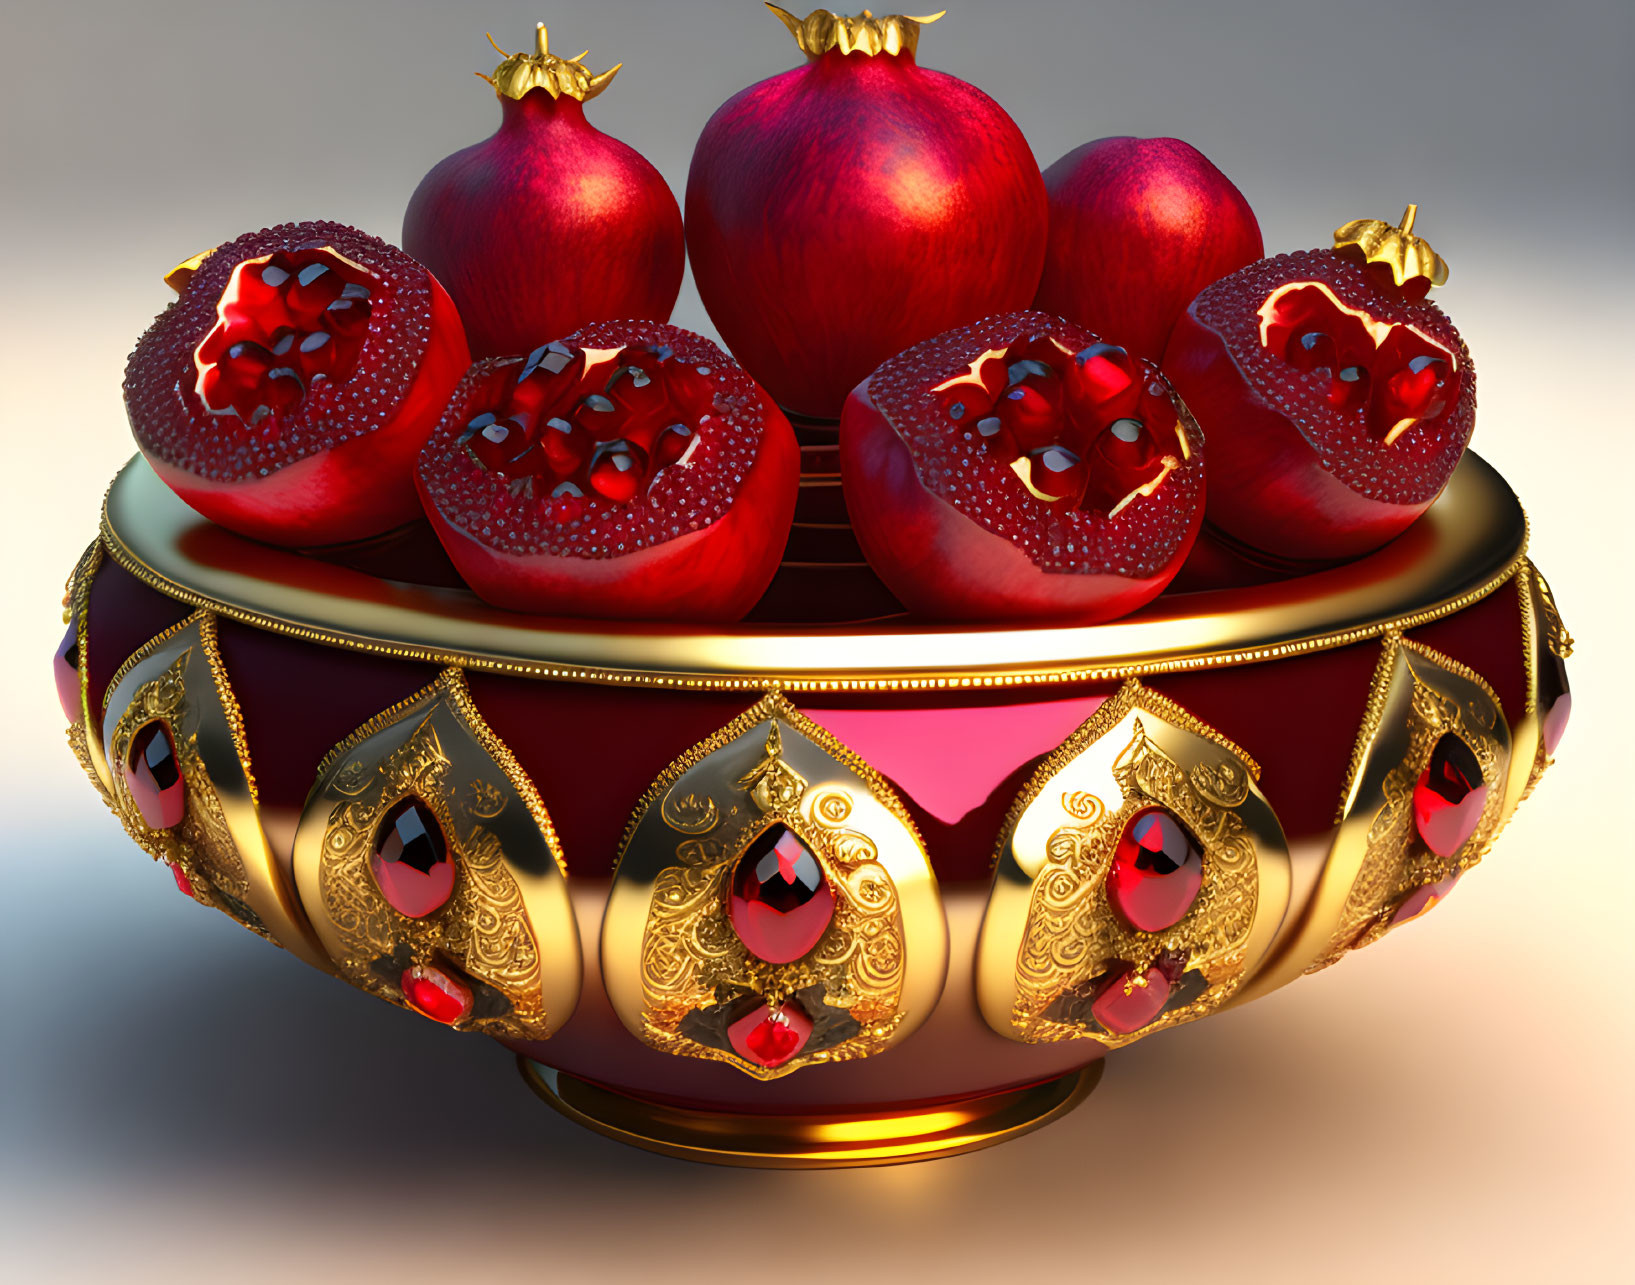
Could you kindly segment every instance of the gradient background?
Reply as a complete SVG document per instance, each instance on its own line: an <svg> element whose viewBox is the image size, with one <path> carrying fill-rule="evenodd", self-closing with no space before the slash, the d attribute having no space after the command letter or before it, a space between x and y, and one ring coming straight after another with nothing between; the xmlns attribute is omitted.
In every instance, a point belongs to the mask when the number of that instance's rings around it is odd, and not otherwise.
<svg viewBox="0 0 1635 1285"><path fill-rule="evenodd" d="M1186 137L1231 174L1259 212L1270 252L1312 246L1351 217L1396 217L1409 199L1453 275L1438 297L1460 323L1481 375L1477 445L1515 484L1533 519L1534 549L1577 639L1575 720L1555 769L1476 876L1423 926L1267 1000L1115 1054L1101 1091L1064 1123L995 1151L896 1170L774 1175L686 1166L604 1141L565 1123L529 1096L506 1054L350 992L185 902L105 815L65 749L49 671L63 578L91 535L105 482L132 450L118 400L125 353L167 296L160 274L196 250L281 219L337 218L395 240L406 196L431 163L494 127L484 29L515 49L545 17L564 52L627 65L590 117L649 156L680 193L696 131L727 95L798 60L789 36L751 0L576 4L7 2L0 30L0 408L7 444L0 521L16 618L0 642L8 717L0 758L11 829L4 846L0 1264L11 1279L458 1279L482 1271L521 1279L775 1279L821 1253L848 1277L900 1271L917 1279L1568 1280L1627 1279L1627 1217L1635 1186L1632 1074L1630 785L1631 327L1635 10L1625 0L1459 3L1264 1L962 4L922 40L924 62L968 78L1006 103L1045 164L1084 140L1117 132ZM689 282L675 320L710 329Z"/></svg>

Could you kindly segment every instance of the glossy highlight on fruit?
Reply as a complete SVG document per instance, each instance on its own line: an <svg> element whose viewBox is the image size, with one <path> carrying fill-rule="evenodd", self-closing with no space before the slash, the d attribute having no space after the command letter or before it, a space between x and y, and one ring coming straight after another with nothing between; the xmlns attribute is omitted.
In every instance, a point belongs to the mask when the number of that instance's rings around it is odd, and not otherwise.
<svg viewBox="0 0 1635 1285"><path fill-rule="evenodd" d="M139 340L127 366L124 388L127 411L138 445L159 476L200 514L232 530L276 544L311 547L378 536L417 517L411 465L470 359L455 306L430 274L402 252L357 230L330 223L303 223L248 234L209 253L190 272L174 274L182 293Z"/></svg>
<svg viewBox="0 0 1635 1285"><path fill-rule="evenodd" d="M1046 193L1034 158L1018 127L995 101L960 79L917 65L920 19L841 16L818 10L802 21L774 8L808 57L808 63L742 90L712 115L695 146L686 195L687 244L700 297L728 348L787 411L818 418L836 418L849 390L891 355L944 330L1029 304L1038 284L1046 237Z"/></svg>
<svg viewBox="0 0 1635 1285"><path fill-rule="evenodd" d="M520 357L479 361L462 381L422 456L417 477L427 515L455 566L477 594L496 605L538 613L612 617L720 620L739 619L766 589L787 542L798 486L798 450L788 421L730 357L699 335L657 322L598 323Z"/></svg>
<svg viewBox="0 0 1635 1285"><path fill-rule="evenodd" d="M873 568L903 603L920 614L953 619L1012 619L1088 623L1122 616L1159 594L1184 561L1201 525L1204 506L1204 437L1156 368L1076 325L1041 313L1024 312L995 317L922 343L882 365L848 398L840 427L841 463L847 506L861 547Z"/></svg>
<svg viewBox="0 0 1635 1285"><path fill-rule="evenodd" d="M1069 152L1043 172L1049 200L1049 240L1035 308L1066 318L1110 338L1137 355L1158 363L1178 318L1201 289L1263 256L1262 232L1247 201L1226 176L1190 144L1171 138L1114 137L1095 140Z"/></svg>
<svg viewBox="0 0 1635 1285"><path fill-rule="evenodd" d="M594 128L585 118L584 104L604 90L619 67L594 76L576 60L550 54L544 24L536 31L536 53L509 55L488 79L501 105L501 125L490 138L443 159L424 177L411 198L405 215L404 246L442 281L458 305L475 358L524 352L595 321L613 318L668 320L684 276L684 236L679 206L659 172L634 149Z"/></svg>
<svg viewBox="0 0 1635 1285"><path fill-rule="evenodd" d="M1193 411L1211 444L1209 521L1235 540L1261 554L1299 564L1352 558L1370 552L1400 533L1436 499L1460 460L1475 425L1475 374L1468 351L1450 319L1415 286L1398 288L1388 267L1359 259L1360 250L1305 251L1261 260L1201 291L1178 323L1165 353L1163 368Z"/></svg>

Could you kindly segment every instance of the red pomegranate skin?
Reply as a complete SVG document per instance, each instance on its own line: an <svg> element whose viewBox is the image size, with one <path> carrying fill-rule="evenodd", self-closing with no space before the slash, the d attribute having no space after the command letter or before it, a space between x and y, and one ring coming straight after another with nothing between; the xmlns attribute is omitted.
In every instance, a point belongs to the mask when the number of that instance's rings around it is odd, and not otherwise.
<svg viewBox="0 0 1635 1285"><path fill-rule="evenodd" d="M1435 305L1380 288L1375 277L1327 249L1264 258L1205 289L1183 314L1166 349L1162 367L1196 416L1209 441L1209 522L1251 552L1281 561L1289 571L1352 559L1377 549L1404 531L1438 497L1460 460L1475 425L1475 375L1466 346L1446 315ZM1253 342L1256 309L1278 285L1309 280L1328 284L1342 302L1382 321L1419 327L1459 360L1461 387L1445 413L1417 426L1391 446L1372 441L1351 422L1335 422L1313 389L1310 376L1269 361Z"/></svg>
<svg viewBox="0 0 1635 1285"><path fill-rule="evenodd" d="M678 202L657 170L633 148L591 126L578 99L533 88L520 99L500 97L502 124L490 138L443 159L424 177L409 201L403 229L404 246L442 281L458 305L475 358L524 352L594 321L617 317L667 321L677 299L684 270L684 234Z"/></svg>
<svg viewBox="0 0 1635 1285"><path fill-rule="evenodd" d="M1175 324L1195 294L1211 283L1263 256L1262 235L1253 211L1236 186L1200 152L1180 139L1111 137L1084 144L1063 156L1043 173L1049 201L1049 238L1035 308L1070 319L1157 363Z"/></svg>
<svg viewBox="0 0 1635 1285"><path fill-rule="evenodd" d="M126 405L139 449L158 476L203 517L240 534L285 547L315 547L373 538L422 516L412 479L414 462L470 359L458 311L437 280L394 248L340 224L287 225L239 238L214 252L137 345L126 372ZM221 466L206 460L220 446L203 440L204 435L246 433L239 422L213 422L198 416L192 353L215 319L215 303L236 263L280 245L330 245L349 257L365 258L361 245L378 248L382 262L410 277L427 294L422 339L407 338L396 317L383 327L377 317L363 351L390 348L410 371L405 385L379 384L367 368L337 389L329 410L337 419L352 411L373 420L367 430L326 447L311 448L329 431L323 419L282 424L270 431L276 436L294 429L307 443L290 446L287 461L263 470L242 462ZM173 415L193 425L163 434L163 420ZM377 398L388 408L377 416L367 404Z"/></svg>
<svg viewBox="0 0 1635 1285"><path fill-rule="evenodd" d="M1204 509L1203 438L1189 417L1182 420L1194 450L1179 514L1163 520L1165 541L1161 556L1136 574L1108 564L1067 568L1044 565L1010 538L968 514L924 479L927 461L917 456L905 432L878 405L873 385L892 362L854 388L846 403L841 422L841 460L844 489L855 533L868 561L895 595L912 613L936 619L1092 624L1129 614L1162 592L1185 561L1201 528ZM1084 346L1097 338L1058 319L1031 313L985 320L984 328L1030 319ZM1024 489L1004 470L993 487L991 503L1026 512L1032 510ZM1149 498L1132 505L1122 539L1134 547L1147 543L1142 524L1158 503ZM969 467L944 463L950 472L971 474ZM1155 369L1148 365L1145 377L1161 381Z"/></svg>
<svg viewBox="0 0 1635 1285"><path fill-rule="evenodd" d="M928 337L987 315L1024 307L1033 297L1044 255L1047 217L1044 187L1028 144L1010 117L989 97L957 77L919 67L912 52L869 54L831 49L801 66L742 90L713 114L695 146L686 193L687 244L699 293L726 346L787 411L809 417L835 419L850 389L886 358Z"/></svg>
<svg viewBox="0 0 1635 1285"><path fill-rule="evenodd" d="M508 550L477 538L446 513L435 490L439 456L460 427L447 417L426 447L416 478L426 516L462 578L486 602L516 611L554 616L685 621L733 621L744 616L761 596L777 571L792 523L799 484L800 451L789 421L759 388L753 390L763 425L759 446L725 512L702 528L613 557L587 557ZM668 325L645 323L600 323L561 341L565 344L607 348L620 343L671 342L679 350L688 340L730 365L730 359L707 341ZM467 378L480 379L487 363L478 363ZM449 415L462 404L457 390Z"/></svg>

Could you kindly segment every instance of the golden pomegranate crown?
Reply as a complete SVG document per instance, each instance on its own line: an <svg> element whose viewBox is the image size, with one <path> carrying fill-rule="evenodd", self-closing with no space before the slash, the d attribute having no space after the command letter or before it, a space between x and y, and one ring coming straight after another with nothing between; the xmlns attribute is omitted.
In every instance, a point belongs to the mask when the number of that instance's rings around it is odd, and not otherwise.
<svg viewBox="0 0 1635 1285"><path fill-rule="evenodd" d="M533 89L544 89L554 100L564 95L583 102L592 99L604 90L623 64L617 64L605 72L593 75L581 64L589 49L571 59L562 59L548 51L548 30L543 22L536 26L536 52L529 54L509 54L488 34L489 42L505 59L492 74L475 73L493 87L499 96L519 100Z"/></svg>
<svg viewBox="0 0 1635 1285"><path fill-rule="evenodd" d="M1441 286L1448 278L1448 266L1424 239L1411 233L1419 207L1410 203L1397 226L1376 218L1350 221L1335 231L1333 248L1336 252L1366 264L1380 263L1389 267L1398 289L1413 279L1422 279L1430 285Z"/></svg>
<svg viewBox="0 0 1635 1285"><path fill-rule="evenodd" d="M767 3L767 8L786 26L803 52L814 58L837 48L844 54L858 52L871 56L879 53L896 54L906 50L911 53L916 50L921 25L939 20L947 11L920 17L893 15L875 17L867 8L858 16L839 15L824 9L813 10L803 20L774 4Z"/></svg>

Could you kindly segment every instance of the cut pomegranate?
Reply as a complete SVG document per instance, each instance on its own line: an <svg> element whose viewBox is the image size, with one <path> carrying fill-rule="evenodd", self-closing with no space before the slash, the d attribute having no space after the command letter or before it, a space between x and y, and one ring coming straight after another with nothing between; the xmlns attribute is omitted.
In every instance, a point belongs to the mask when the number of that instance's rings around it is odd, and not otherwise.
<svg viewBox="0 0 1635 1285"><path fill-rule="evenodd" d="M417 517L411 464L469 359L459 318L442 288L417 263L382 241L334 223L286 225L245 236L212 252L182 282L181 295L140 339L127 367L124 398L137 442L157 473L199 513L240 533L284 545L322 545L372 537Z"/></svg>
<svg viewBox="0 0 1635 1285"><path fill-rule="evenodd" d="M1046 195L1037 163L1017 124L989 96L956 77L916 64L922 19L812 11L804 20L769 5L795 38L808 63L752 85L721 106L703 128L692 159L685 200L687 245L698 293L725 343L780 404L795 414L834 419L851 388L891 355L947 328L1028 305L1038 284L1047 233Z"/></svg>
<svg viewBox="0 0 1635 1285"><path fill-rule="evenodd" d="M1092 141L1068 153L1043 172L1050 208L1049 240L1035 308L1065 317L1116 340L1135 354L1158 362L1178 318L1202 288L1263 256L1262 236L1251 207L1230 180L1194 147L1174 138L1113 137Z"/></svg>
<svg viewBox="0 0 1635 1285"><path fill-rule="evenodd" d="M489 78L502 110L500 127L490 138L445 158L426 175L409 201L404 223L404 245L446 285L459 307L475 357L522 353L552 338L607 317L668 319L684 275L684 233L677 201L659 172L636 151L587 122L584 105L604 90L618 68L593 76L579 61L550 54L545 26L536 28L536 51L507 56Z"/></svg>
<svg viewBox="0 0 1635 1285"><path fill-rule="evenodd" d="M594 325L522 357L481 361L469 371L422 455L417 478L425 508L451 559L474 590L489 602L518 610L574 615L735 620L750 608L770 581L788 537L798 486L798 450L789 423L734 361L705 338L661 323L612 322Z"/></svg>
<svg viewBox="0 0 1635 1285"><path fill-rule="evenodd" d="M1204 506L1203 437L1184 406L1152 365L1060 318L1027 311L995 317L922 343L880 366L848 399L841 425L841 462L848 509L865 556L897 597L914 612L948 618L1033 619L1089 623L1126 614L1161 592L1184 560L1200 528Z"/></svg>
<svg viewBox="0 0 1635 1285"><path fill-rule="evenodd" d="M1417 289L1395 284L1389 271L1339 250L1313 250L1259 261L1202 291L1176 327L1163 366L1198 418L1211 443L1209 520L1233 538L1267 556L1310 562L1355 557L1378 547L1407 527L1436 498L1459 462L1474 426L1475 380L1467 350L1451 321Z"/></svg>

